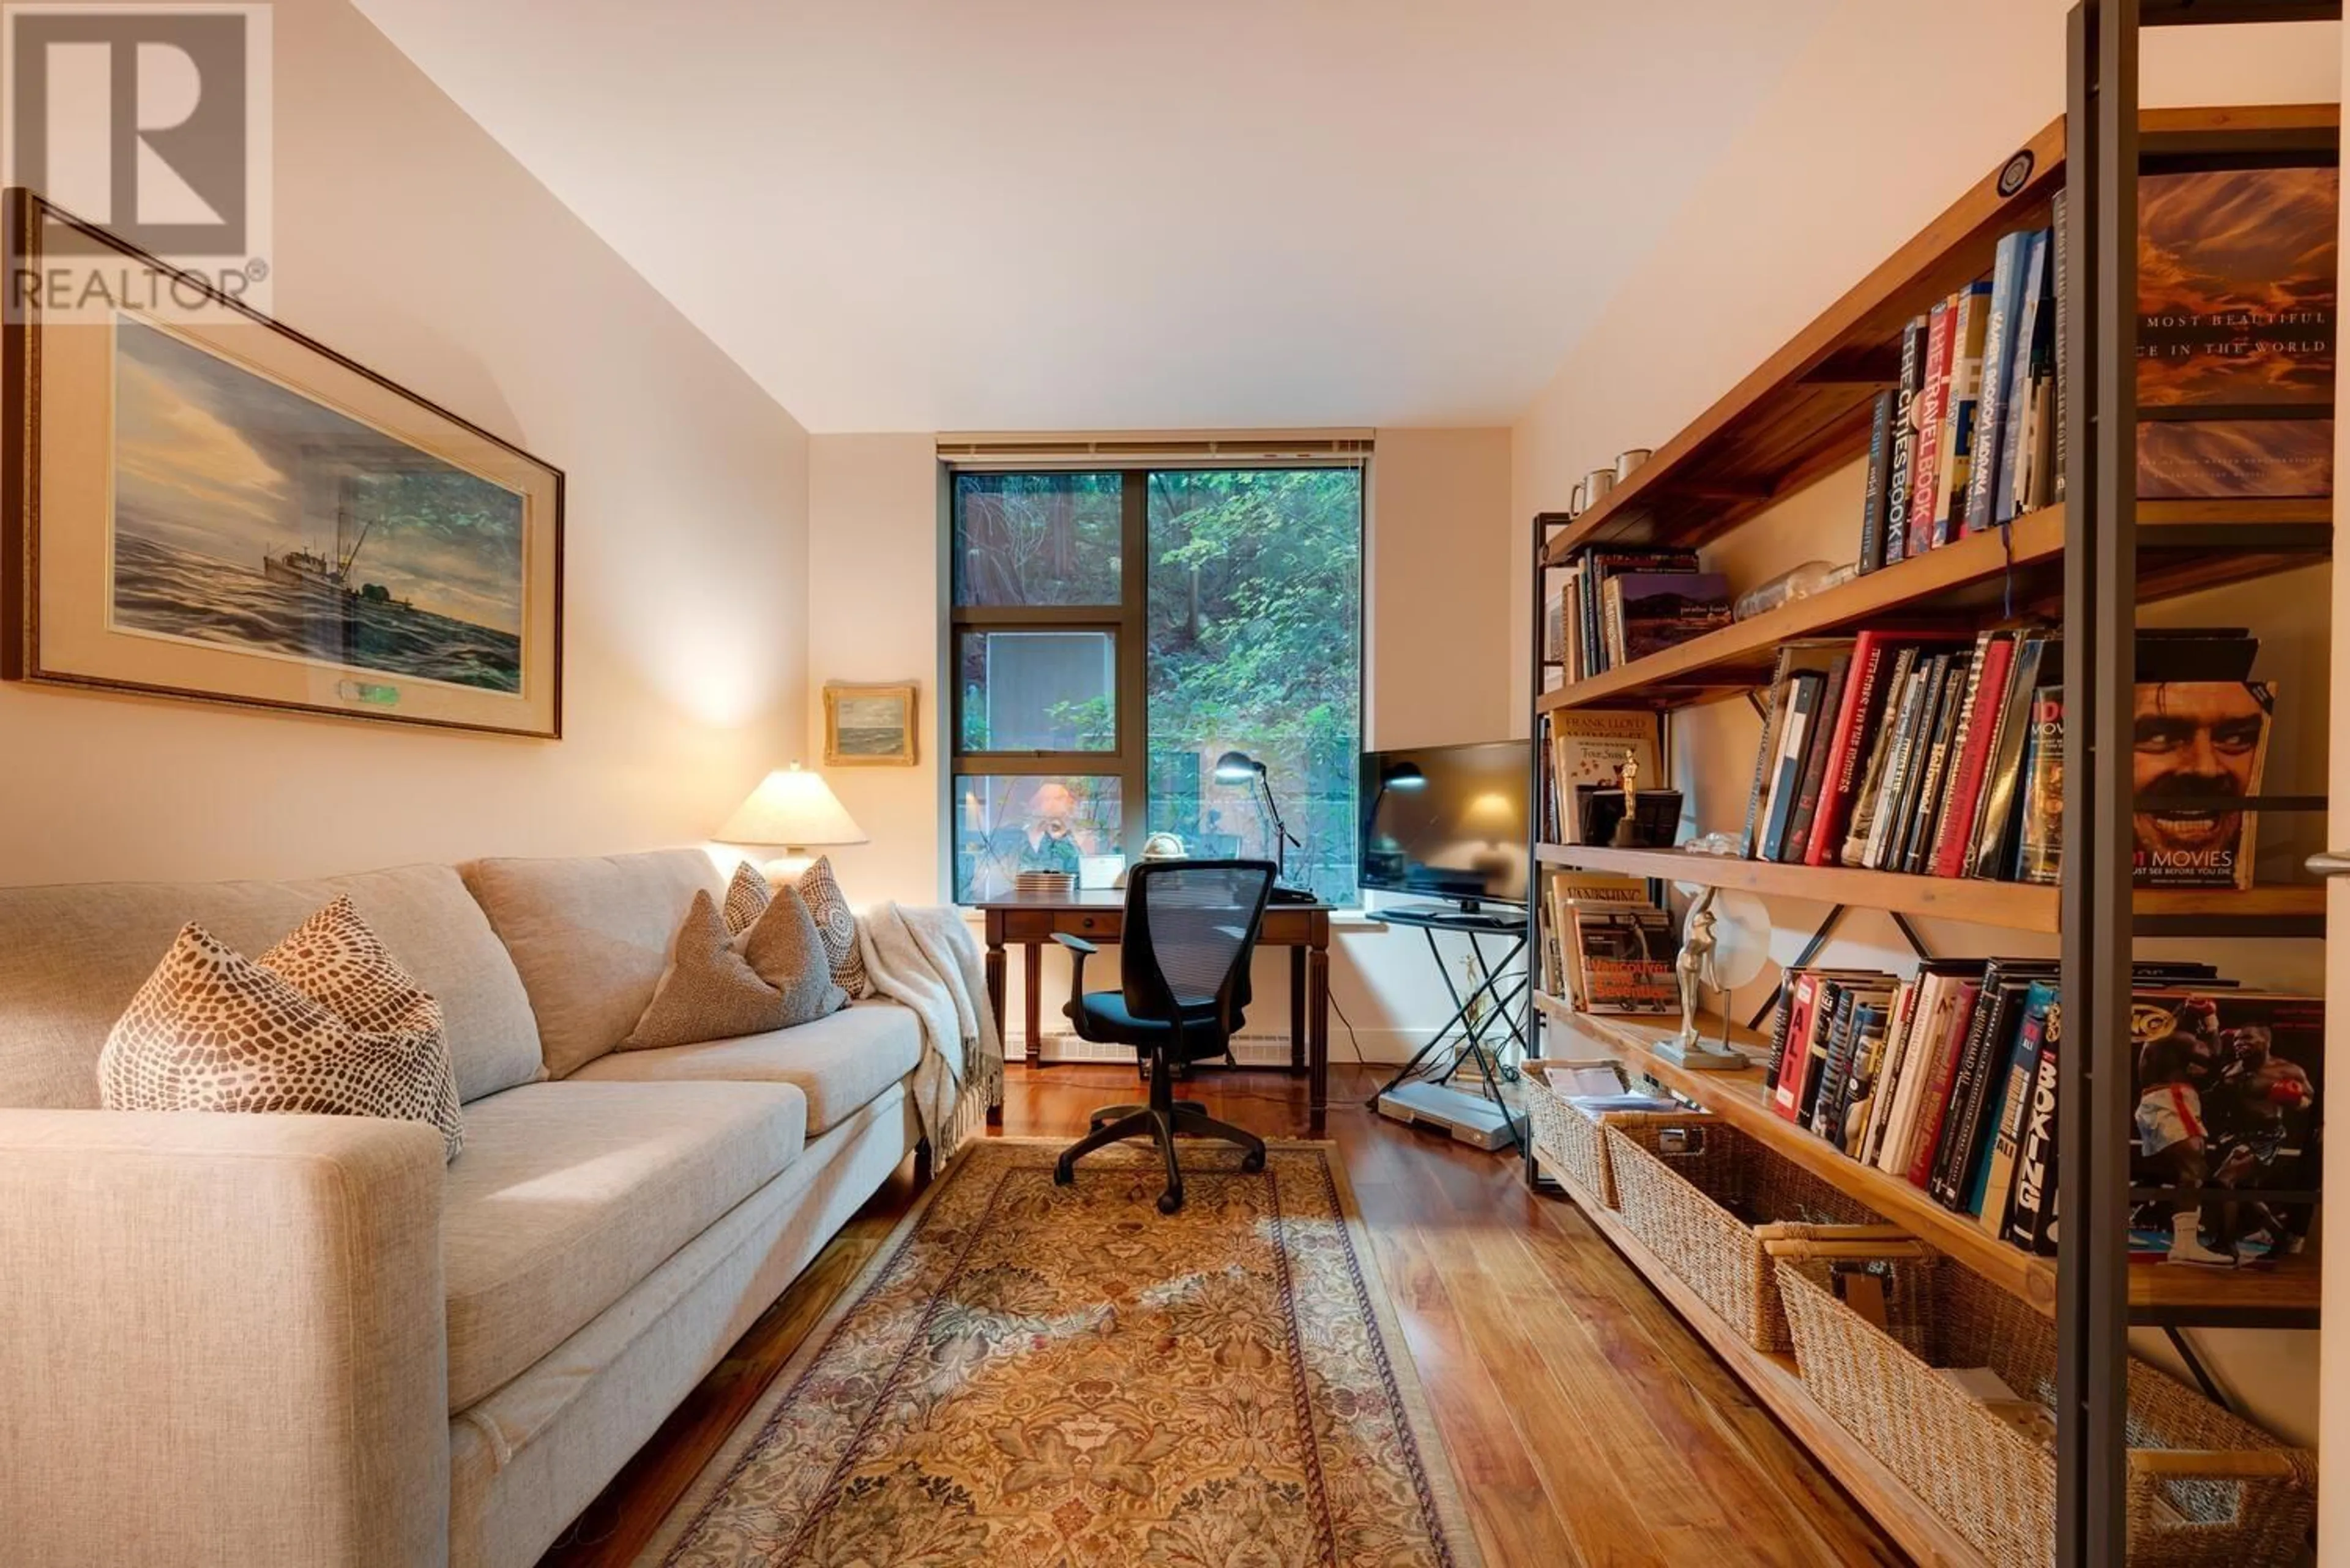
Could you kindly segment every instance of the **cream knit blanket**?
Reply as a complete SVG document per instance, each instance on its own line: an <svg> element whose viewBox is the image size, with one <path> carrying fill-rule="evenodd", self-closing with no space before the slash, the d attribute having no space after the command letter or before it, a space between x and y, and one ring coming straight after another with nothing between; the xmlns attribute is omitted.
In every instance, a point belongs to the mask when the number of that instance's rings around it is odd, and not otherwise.
<svg viewBox="0 0 2350 1568"><path fill-rule="evenodd" d="M884 903L864 912L858 919L858 940L874 992L912 1009L922 1023L923 1052L913 1078L917 1109L936 1165L942 1168L966 1139L982 1128L988 1106L1003 1103L1003 1045L987 995L979 948L959 909Z"/></svg>

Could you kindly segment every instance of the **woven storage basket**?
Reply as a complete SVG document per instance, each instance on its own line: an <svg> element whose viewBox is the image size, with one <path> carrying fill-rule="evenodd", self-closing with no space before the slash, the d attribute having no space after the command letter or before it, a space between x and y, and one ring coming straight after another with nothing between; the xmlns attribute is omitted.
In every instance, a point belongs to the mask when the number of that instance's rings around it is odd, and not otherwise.
<svg viewBox="0 0 2350 1568"><path fill-rule="evenodd" d="M1543 1072L1547 1067L1614 1066L1620 1085L1624 1076L1620 1066L1611 1062L1537 1059L1525 1062L1522 1076L1535 1151L1564 1172L1567 1178L1610 1210L1616 1207L1614 1185L1599 1122L1568 1104L1547 1082Z"/></svg>
<svg viewBox="0 0 2350 1568"><path fill-rule="evenodd" d="M1705 1114L1608 1113L1603 1125L1616 1206L1625 1224L1658 1259L1759 1351L1785 1353L1792 1345L1765 1245L1773 1239L1809 1239L1828 1242L1906 1240L1907 1234L1838 1189L1725 1122Z"/></svg>
<svg viewBox="0 0 2350 1568"><path fill-rule="evenodd" d="M2045 1568L2054 1537L2055 1456L1938 1375L1935 1367L1991 1367L2022 1399L2054 1407L2054 1324L2015 1298L1950 1262L1915 1256L1884 1261L1887 1326L1880 1329L1835 1298L1831 1262L1799 1239L1771 1247L1803 1383L1815 1401L1991 1563L2019 1568ZM2131 1568L2218 1564L2252 1568L2297 1563L2314 1512L2315 1460L2308 1452L2287 1448L2144 1363L2130 1363L2127 1553Z"/></svg>

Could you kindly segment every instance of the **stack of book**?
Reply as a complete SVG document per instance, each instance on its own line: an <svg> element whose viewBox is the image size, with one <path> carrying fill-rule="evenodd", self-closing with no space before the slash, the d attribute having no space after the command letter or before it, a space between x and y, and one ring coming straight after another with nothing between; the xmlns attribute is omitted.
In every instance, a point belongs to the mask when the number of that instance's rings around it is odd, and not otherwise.
<svg viewBox="0 0 2350 1568"><path fill-rule="evenodd" d="M1728 625L1732 618L1732 602L1727 580L1721 574L1701 571L1693 549L1589 545L1574 553L1547 599L1544 659L1569 682L1578 681Z"/></svg>
<svg viewBox="0 0 2350 1568"><path fill-rule="evenodd" d="M2138 425L2137 491L2144 497L2313 496L2331 494L2338 174L2331 166L2180 171L2149 173L2139 183L2139 402L2165 412ZM2058 194L2053 227L2011 233L1997 242L1991 277L1969 285L1905 327L1897 386L1879 393L1873 409L1858 561L1869 572L2064 499L2064 195ZM2182 405L2210 410L2208 417L2178 417Z"/></svg>
<svg viewBox="0 0 2350 1568"><path fill-rule="evenodd" d="M1899 383L1876 400L1865 484L1859 568L1866 573L1998 524L2061 498L2062 472L2055 372L2060 341L2060 229L2012 232L1997 244L1992 278L1970 284L1908 324L1901 338Z"/></svg>
<svg viewBox="0 0 2350 1568"><path fill-rule="evenodd" d="M1674 963L1679 950L1669 915L1651 902L1645 881L1607 873L1546 870L1543 879L1543 989L1578 1011L1608 1013L1655 1013L1677 1012L1680 1003Z"/></svg>
<svg viewBox="0 0 2350 1568"><path fill-rule="evenodd" d="M1800 639L1783 645L1771 685L1743 831L1745 851L1753 858L1947 877L2055 883L2062 872L2063 645L2048 628L2023 627L1984 630L1972 638L1929 629L1869 629L1850 638ZM2137 670L2138 795L2157 806L2137 813L2137 884L2152 888L2250 887L2256 815L2226 803L2259 794L2275 695L2271 684L2248 679L2258 642L2238 628L2142 632Z"/></svg>
<svg viewBox="0 0 2350 1568"><path fill-rule="evenodd" d="M2055 1252L2058 1057L2064 1045L2054 960L1930 961L1909 981L1866 970L1803 969L1788 973L1763 1073L1772 1108L1856 1159L1905 1180L1993 1236L2036 1255ZM2320 999L2242 990L2205 963L2139 963L2133 1005L2133 1185L2152 1194L2132 1217L2133 1255L2224 1264L2300 1249L2316 1197L2324 1016Z"/></svg>

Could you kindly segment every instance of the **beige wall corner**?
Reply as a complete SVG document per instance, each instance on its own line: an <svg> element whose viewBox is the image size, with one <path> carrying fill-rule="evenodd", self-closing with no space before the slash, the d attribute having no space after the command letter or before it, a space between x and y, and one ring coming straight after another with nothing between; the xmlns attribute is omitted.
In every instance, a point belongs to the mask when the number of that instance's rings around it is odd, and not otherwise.
<svg viewBox="0 0 2350 1568"><path fill-rule="evenodd" d="M867 682L913 681L920 686L916 765L823 767L827 782L872 842L831 852L851 898L860 905L888 899L927 905L945 900L942 774L948 693L942 687L943 545L939 465L934 435L924 433L817 435L810 440L808 577L808 713L805 758L810 767L823 766L822 688L827 681Z"/></svg>

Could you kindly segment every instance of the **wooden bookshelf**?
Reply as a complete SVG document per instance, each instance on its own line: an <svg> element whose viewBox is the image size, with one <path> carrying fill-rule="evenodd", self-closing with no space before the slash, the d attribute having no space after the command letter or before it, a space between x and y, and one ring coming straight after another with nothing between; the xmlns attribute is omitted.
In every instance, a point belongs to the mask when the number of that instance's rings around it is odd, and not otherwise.
<svg viewBox="0 0 2350 1568"><path fill-rule="evenodd" d="M1783 897L2053 935L2059 930L2059 889L2054 886L1932 877L1837 867L1812 867L1708 855L1679 849L1620 849L1599 846L1541 845L1535 852L1539 864L1741 890L1764 897ZM2325 890L2320 884L2283 884L2249 888L2139 893L2134 902L2137 916L2155 934L2323 934Z"/></svg>
<svg viewBox="0 0 2350 1568"><path fill-rule="evenodd" d="M1922 1568L1988 1568L1986 1560L1815 1402L1804 1384L1793 1355L1759 1352L1656 1258L1612 1211L1546 1160L1536 1157L1544 1172L1559 1181L1594 1228L1638 1269L1764 1407L1768 1408Z"/></svg>
<svg viewBox="0 0 2350 1568"><path fill-rule="evenodd" d="M1738 1072L1693 1072L1656 1054L1655 1046L1677 1033L1679 1019L1574 1013L1572 1025L1596 1046L1707 1110L1852 1196L1960 1265L2048 1314L2056 1300L2054 1262L2031 1255L1988 1234L1970 1217L1949 1210L1905 1180L1853 1159L1820 1138L1779 1116L1770 1106L1759 1065ZM2314 1257L2228 1271L2163 1265L2133 1265L2130 1294L2133 1321L2157 1324L2181 1316L2203 1324L2221 1315L2247 1326L2305 1326L2316 1320L2319 1271ZM1767 1044L1755 1032L1732 1026L1731 1044L1751 1054ZM1708 1020L1709 1038L1720 1039L1719 1020Z"/></svg>
<svg viewBox="0 0 2350 1568"><path fill-rule="evenodd" d="M1973 627L2015 616L2053 615L2061 597L2065 513L2059 505L2024 515L2003 536L1996 530L1972 535L1540 696L1537 710L1687 706L1739 694L1767 683L1778 647L1786 641L1889 623ZM2146 503L2139 507L2141 599L2167 597L2303 566L2331 556L2331 504L2327 501L2250 500Z"/></svg>
<svg viewBox="0 0 2350 1568"><path fill-rule="evenodd" d="M1865 452L1874 393L1897 379L1898 336L1905 323L1963 285L1989 274L1999 237L2012 230L2045 224L2064 169L2065 127L2061 117L2030 138L2012 158L1983 178L1691 422L1656 448L1650 461L1598 503L1570 521L1547 546L1547 560L1557 565L1580 545L1596 541L1698 545L1716 536ZM2338 104L2150 110L2139 116L2143 151L2188 150L2221 138L2330 146L2339 129ZM2028 155L2030 171L2009 191L2001 190L2003 172Z"/></svg>

